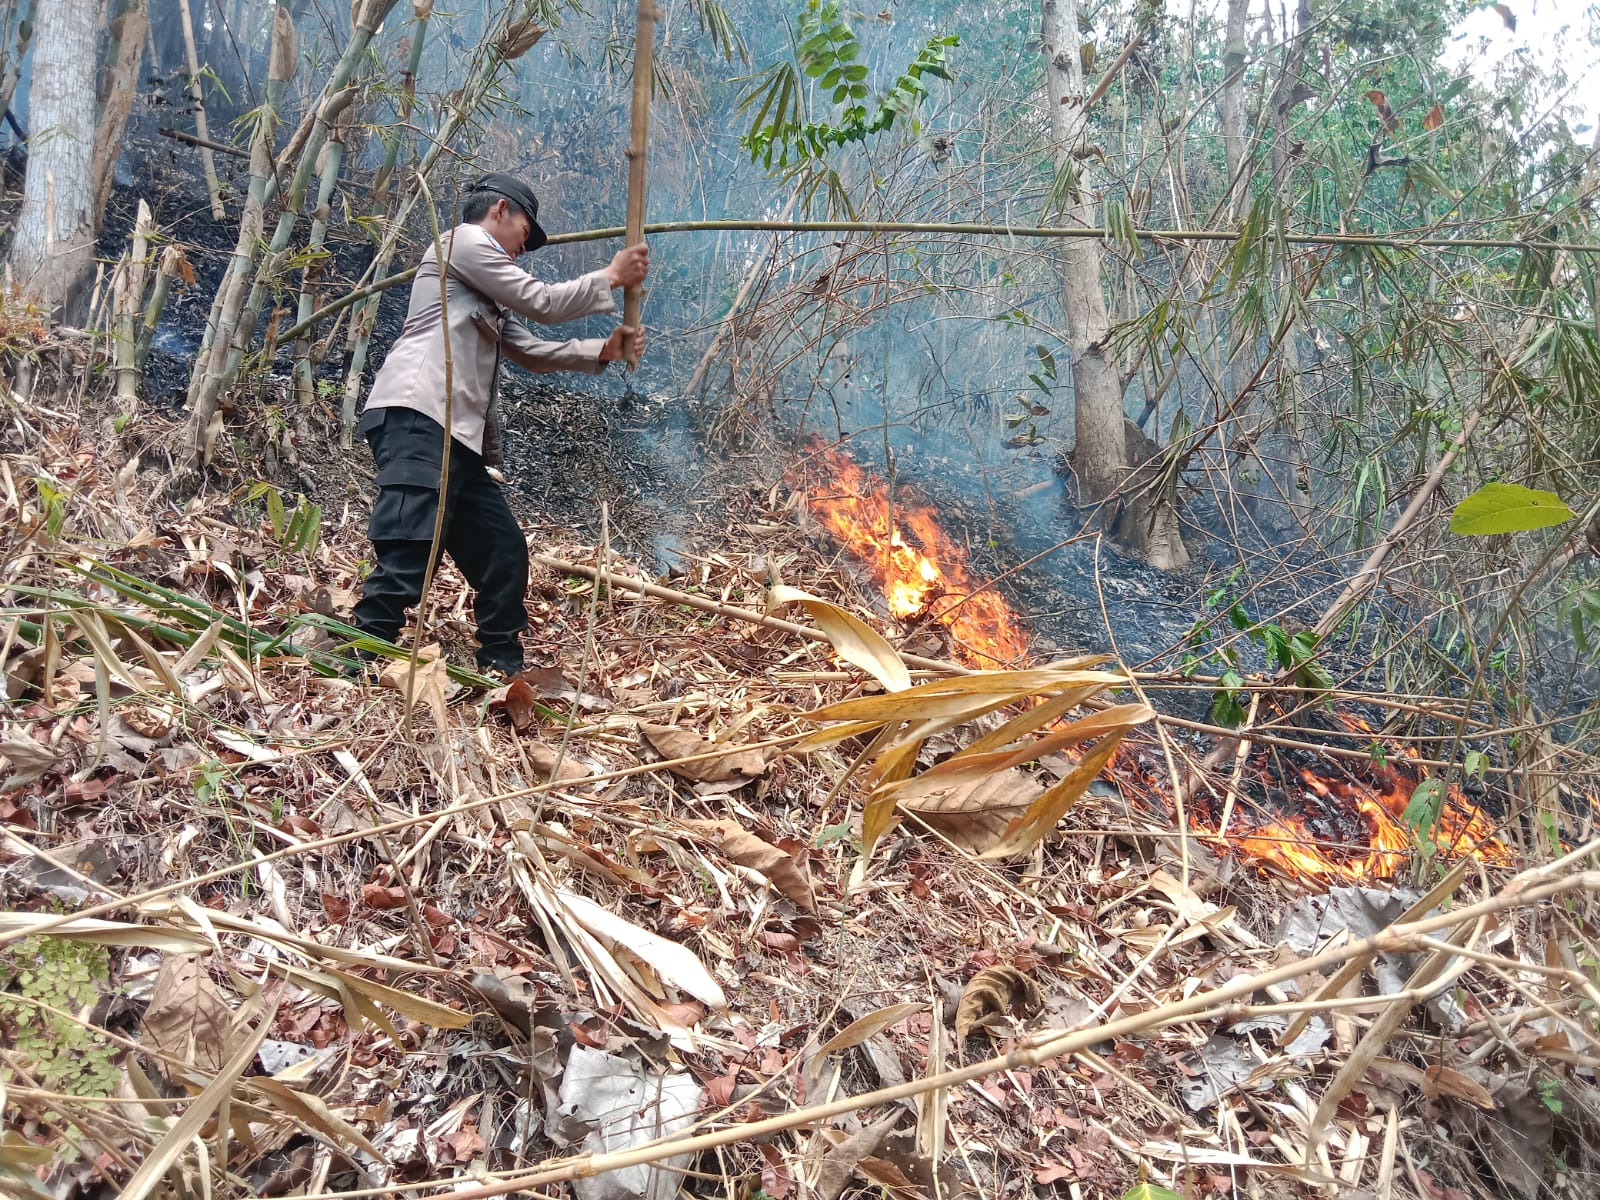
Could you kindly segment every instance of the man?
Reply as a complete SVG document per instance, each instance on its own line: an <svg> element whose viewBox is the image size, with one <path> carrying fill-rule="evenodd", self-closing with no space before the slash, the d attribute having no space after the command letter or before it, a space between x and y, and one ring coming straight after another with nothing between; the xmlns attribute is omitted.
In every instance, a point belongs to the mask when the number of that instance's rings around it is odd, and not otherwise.
<svg viewBox="0 0 1600 1200"><path fill-rule="evenodd" d="M528 554L522 532L489 468L502 462L495 383L501 358L536 373L570 370L596 374L643 342L643 332L620 326L607 338L548 342L535 339L515 316L553 323L616 310L611 291L644 282L649 253L643 244L619 251L607 267L562 284L544 284L517 266L516 257L546 243L533 190L511 175L491 173L472 183L463 206L463 221L443 237L446 303L441 307L439 267L433 247L426 249L412 285L407 320L375 380L359 428L377 460L379 489L368 528L376 563L352 616L358 629L389 641L397 641L407 609L420 601L439 505L446 422L446 333L451 383L449 455L440 550L449 554L473 589L480 670L511 676L525 666L521 636L527 625Z"/></svg>

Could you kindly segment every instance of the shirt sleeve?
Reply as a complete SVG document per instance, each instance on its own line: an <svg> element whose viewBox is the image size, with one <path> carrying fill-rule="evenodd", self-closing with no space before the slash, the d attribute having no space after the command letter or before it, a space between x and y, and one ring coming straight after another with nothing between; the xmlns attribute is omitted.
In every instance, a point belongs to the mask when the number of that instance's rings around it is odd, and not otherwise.
<svg viewBox="0 0 1600 1200"><path fill-rule="evenodd" d="M450 270L468 286L504 308L543 324L559 323L593 314L615 312L615 304L605 271L595 271L566 282L550 284L535 279L473 225L459 226L449 254ZM475 231L459 237L464 230Z"/></svg>
<svg viewBox="0 0 1600 1200"><path fill-rule="evenodd" d="M569 371L591 374L602 374L607 364L599 361L599 354L605 343L605 339L573 339L562 342L546 341L535 338L519 321L509 320L502 326L503 354L512 363L534 373Z"/></svg>

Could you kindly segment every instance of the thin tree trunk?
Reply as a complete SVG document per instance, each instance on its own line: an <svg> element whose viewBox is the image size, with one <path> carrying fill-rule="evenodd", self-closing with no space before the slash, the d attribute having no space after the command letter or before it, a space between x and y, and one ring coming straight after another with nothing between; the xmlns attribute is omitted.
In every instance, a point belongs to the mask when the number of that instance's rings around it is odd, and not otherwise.
<svg viewBox="0 0 1600 1200"><path fill-rule="evenodd" d="M1110 346L1111 323L1102 278L1104 248L1088 239L1071 239L1062 247L1063 299L1072 364L1075 407L1075 441L1073 464L1081 501L1102 502L1125 493L1110 524L1111 536L1122 548L1161 568L1179 567L1188 561L1172 502L1173 483L1152 446L1126 417L1122 379ZM1043 0L1041 35L1046 64L1046 89L1058 177L1065 177L1062 223L1092 228L1096 223L1084 75L1080 53L1078 0Z"/></svg>
<svg viewBox="0 0 1600 1200"><path fill-rule="evenodd" d="M95 177L94 188L94 217L96 228L100 225L113 186L120 145L136 93L149 22L148 0L113 0L115 14L112 20L100 96L100 116L94 140Z"/></svg>
<svg viewBox="0 0 1600 1200"><path fill-rule="evenodd" d="M42 7L35 30L29 102L30 120L35 134L48 130L48 136L32 139L23 199L9 261L17 284L42 307L52 312L72 305L76 289L92 259L94 236L94 153L96 76L100 10L99 0L53 0Z"/></svg>
<svg viewBox="0 0 1600 1200"><path fill-rule="evenodd" d="M14 49L7 49L3 70L0 74L0 109L9 109L20 77L22 65L27 55L33 32L36 0L26 0L17 23L17 39ZM9 24L5 30L0 31L0 35L9 36L10 30Z"/></svg>

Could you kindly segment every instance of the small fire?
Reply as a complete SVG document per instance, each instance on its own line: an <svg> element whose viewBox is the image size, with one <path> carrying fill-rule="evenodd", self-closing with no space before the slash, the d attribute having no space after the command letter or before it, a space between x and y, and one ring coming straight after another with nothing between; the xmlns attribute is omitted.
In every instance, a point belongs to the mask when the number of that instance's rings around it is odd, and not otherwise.
<svg viewBox="0 0 1600 1200"><path fill-rule="evenodd" d="M891 502L887 486L840 452L818 448L814 454L830 477L806 493L811 510L844 548L873 571L892 615L903 620L933 620L950 631L954 656L966 665L988 669L1028 664L1025 625L995 589L978 590L967 571L965 550L942 531L931 506L914 502ZM1390 880L1405 871L1416 842L1404 814L1424 773L1413 749L1389 747L1397 761L1363 762L1357 770L1301 768L1296 783L1270 777L1271 754L1253 755L1255 783L1291 792L1282 812L1267 817L1236 811L1225 836L1217 839L1214 814L1190 810L1195 832L1253 863L1270 865L1292 877L1322 884ZM1470 855L1497 866L1512 862L1511 852L1495 835L1491 820L1458 787L1448 789L1432 837L1446 857ZM1152 802L1171 804L1161 777L1142 768L1126 742L1110 769L1126 782L1149 792ZM1379 738L1375 730L1358 716L1340 716L1347 729Z"/></svg>
<svg viewBox="0 0 1600 1200"><path fill-rule="evenodd" d="M890 613L901 620L929 620L944 626L951 635L954 657L966 665L991 668L1011 665L1027 655L1027 636L1019 619L998 591L978 588L967 571L965 550L942 531L930 506L904 501L892 504L885 482L871 477L849 457L832 450L819 450L816 458L826 466L829 478L808 493L809 506L825 527L848 551L873 571L877 583L882 587Z"/></svg>

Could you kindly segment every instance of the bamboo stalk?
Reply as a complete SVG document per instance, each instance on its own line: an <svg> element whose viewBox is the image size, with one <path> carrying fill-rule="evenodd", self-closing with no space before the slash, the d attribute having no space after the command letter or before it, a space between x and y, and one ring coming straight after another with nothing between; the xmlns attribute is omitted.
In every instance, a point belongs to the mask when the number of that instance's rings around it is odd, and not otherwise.
<svg viewBox="0 0 1600 1200"><path fill-rule="evenodd" d="M184 262L182 249L175 245L169 245L162 253L149 300L144 310L143 318L136 336L135 355L135 371L142 376L148 356L170 289L173 278L178 275Z"/></svg>
<svg viewBox="0 0 1600 1200"><path fill-rule="evenodd" d="M307 247L310 258L303 273L297 313L298 323L306 323L316 301L317 291L325 266L323 253L332 197L342 165L345 147L342 135L336 132L326 146L316 206L311 223ZM294 375L297 394L302 404L309 404L314 398L312 351L313 339L309 330L296 344Z"/></svg>
<svg viewBox="0 0 1600 1200"><path fill-rule="evenodd" d="M639 0L634 54L630 145L628 150L629 170L625 245L632 246L643 242L646 199L649 110L653 79L653 49L656 13L653 0ZM624 289L623 325L637 329L641 326L643 286L629 286ZM626 355L630 371L638 366L637 337L635 336Z"/></svg>
<svg viewBox="0 0 1600 1200"><path fill-rule="evenodd" d="M136 399L140 374L140 366L137 351L137 324L144 295L148 269L150 235L153 227L153 217L147 204L142 198L139 203L131 252L127 263L123 290L115 311L116 328L115 359L117 374L117 391L119 399L128 400Z"/></svg>
<svg viewBox="0 0 1600 1200"><path fill-rule="evenodd" d="M402 76L401 95L396 114L396 130L386 146L384 159L373 180L370 211L372 216L382 218L388 213L390 192L404 138L401 133L409 119L414 100L416 79L432 12L431 0L414 7L414 25L410 55ZM350 357L342 402L340 440L345 449L352 445L357 410L369 347L379 310L381 288L360 295L361 302L352 317L347 338L350 348ZM391 244L376 257L371 269L375 275L387 270L395 248ZM414 272L405 273L409 280Z"/></svg>
<svg viewBox="0 0 1600 1200"><path fill-rule="evenodd" d="M190 94L195 106L195 123L198 136L209 144L210 134L204 105L202 84L190 9L188 0L178 0L190 81ZM226 215L220 196L220 187L213 154L209 146L201 144L200 148L203 170L210 198L212 217L221 221Z"/></svg>

